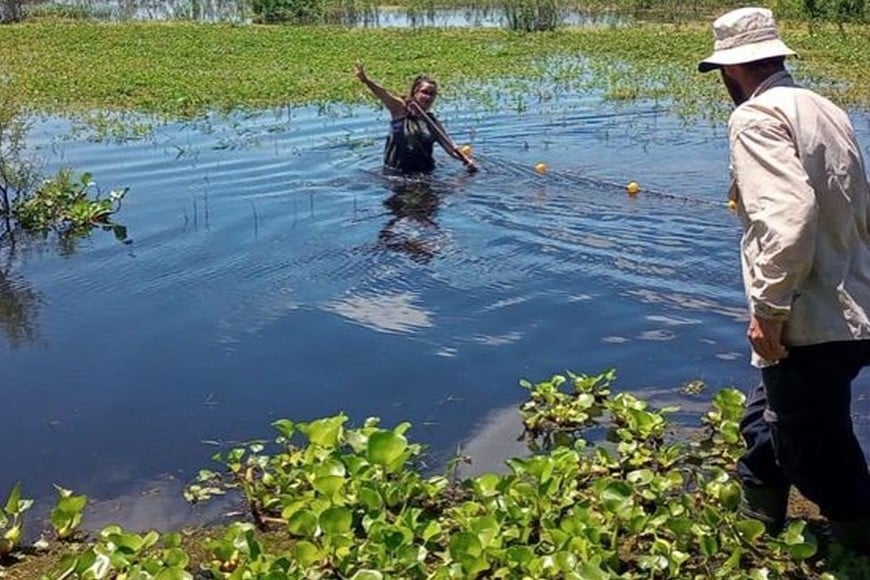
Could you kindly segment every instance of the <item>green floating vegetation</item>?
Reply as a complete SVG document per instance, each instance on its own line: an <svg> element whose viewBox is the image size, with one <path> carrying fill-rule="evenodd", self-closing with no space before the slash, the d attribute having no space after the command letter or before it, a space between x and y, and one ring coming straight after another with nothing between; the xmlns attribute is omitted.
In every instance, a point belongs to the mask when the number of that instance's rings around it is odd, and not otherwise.
<svg viewBox="0 0 870 580"><path fill-rule="evenodd" d="M443 474L427 475L422 471L423 447L408 440L409 423L385 429L375 417L352 429L345 414L304 422L282 419L271 423L277 433L271 441L257 441L214 455L221 470L202 470L184 492L188 500L198 503L226 493L240 494L250 511L250 521L238 520L210 531L194 545L179 533L136 532L109 525L92 538L57 551L49 570L38 571L43 579L126 578L182 580L203 577L232 580L325 578L378 579L559 578L564 579L717 578L756 580L767 578L857 578L870 573L868 563L834 546L821 546L805 520L793 520L777 538L766 535L762 523L744 516L739 509L741 489L734 477L735 460L743 449L738 424L746 398L737 390L727 388L716 393L695 432L667 421L676 408L655 409L627 392L613 392L613 370L596 375L565 373L537 383L522 382L530 397L519 408L531 454L506 460L506 472L457 477L461 456L449 462ZM79 527L87 498L59 488L60 497L50 520L58 540L83 540ZM0 530L20 539L21 489L16 485L6 509L11 525L0 519Z"/></svg>
<svg viewBox="0 0 870 580"><path fill-rule="evenodd" d="M21 105L14 101L12 88L0 81L0 243L10 239L13 243L17 232L46 237L54 232L67 244L77 237L86 235L95 227L112 230L119 240L126 241L126 228L110 222L111 216L119 210L128 189L111 190L105 195L98 189L92 175L84 173L76 177L69 168L62 168L53 176L46 178L41 175L40 162L26 147L25 139L27 125Z"/></svg>
<svg viewBox="0 0 870 580"><path fill-rule="evenodd" d="M54 177L46 180L34 191L26 195L20 195L11 205L11 214L23 229L33 232L42 232L51 230L78 233L88 230L95 225L106 225L111 215L119 210L127 189L113 190L104 196L95 191L96 186L91 174L85 173L75 178L67 168L59 171Z"/></svg>
<svg viewBox="0 0 870 580"><path fill-rule="evenodd" d="M465 87L512 79L555 82L557 87L599 91L606 96L619 99L654 99L676 103L676 110L705 116L728 99L715 74L701 75L695 71L696 62L711 50L712 38L708 24L646 24L565 29L532 34L493 29L380 29L327 26L243 26L184 23L105 23L57 21L24 23L0 27L0 77L8 81L19 104L30 111L81 114L96 111L127 111L177 117L242 108L266 108L289 105L366 102L368 96L350 72L352 63L359 59L388 86L402 88L419 72L428 72L440 80L448 97L465 96ZM783 36L801 55L799 77L823 88L828 95L846 105L870 107L870 28L866 25L816 26L784 25ZM554 58L570 64L553 77L547 68Z"/></svg>

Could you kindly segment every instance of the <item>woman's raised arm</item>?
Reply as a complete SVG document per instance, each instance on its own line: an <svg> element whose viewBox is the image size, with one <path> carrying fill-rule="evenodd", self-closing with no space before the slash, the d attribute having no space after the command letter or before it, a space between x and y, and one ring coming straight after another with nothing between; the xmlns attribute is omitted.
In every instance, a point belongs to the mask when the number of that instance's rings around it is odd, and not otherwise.
<svg viewBox="0 0 870 580"><path fill-rule="evenodd" d="M389 111L392 119L401 118L407 116L407 107L404 99L392 93L379 84L368 77L361 61L354 64L354 74L386 107Z"/></svg>

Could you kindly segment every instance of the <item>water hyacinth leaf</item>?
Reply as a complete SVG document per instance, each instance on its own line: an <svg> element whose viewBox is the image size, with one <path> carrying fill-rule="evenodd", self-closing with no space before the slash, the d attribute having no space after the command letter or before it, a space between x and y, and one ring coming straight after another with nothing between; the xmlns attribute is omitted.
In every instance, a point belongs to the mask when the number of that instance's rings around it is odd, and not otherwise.
<svg viewBox="0 0 870 580"><path fill-rule="evenodd" d="M560 551L555 556L555 562L558 568L562 572L570 572L577 566L577 556L571 552L567 551Z"/></svg>
<svg viewBox="0 0 870 580"><path fill-rule="evenodd" d="M407 441L404 436L397 434L392 431L378 431L369 436L367 448L367 458L373 463L386 467L391 465L403 454L407 447Z"/></svg>
<svg viewBox="0 0 870 580"><path fill-rule="evenodd" d="M193 580L193 575L183 569L177 568L163 569L154 576L154 580Z"/></svg>
<svg viewBox="0 0 870 580"><path fill-rule="evenodd" d="M5 550L8 551L17 544L20 539L21 535L21 524L16 524L7 529L3 535L2 539L7 541L9 545L9 549Z"/></svg>
<svg viewBox="0 0 870 580"><path fill-rule="evenodd" d="M296 426L294 422L288 419L280 419L271 423L271 426L277 430L285 439L291 439L295 433L296 429Z"/></svg>
<svg viewBox="0 0 870 580"><path fill-rule="evenodd" d="M720 430L720 434L726 443L733 444L740 442L741 438L739 424L735 422L730 422L723 424Z"/></svg>
<svg viewBox="0 0 870 580"><path fill-rule="evenodd" d="M94 553L93 559L86 568L80 571L80 573L83 578L90 578L99 579L106 578L112 566L109 556L102 554Z"/></svg>
<svg viewBox="0 0 870 580"><path fill-rule="evenodd" d="M368 436L359 430L346 430L344 434L345 440L355 453L361 454L366 450L368 442Z"/></svg>
<svg viewBox="0 0 870 580"><path fill-rule="evenodd" d="M741 520L735 523L736 528L742 537L748 542L754 542L763 535L765 530L764 526L760 521L751 519L744 519L746 520Z"/></svg>
<svg viewBox="0 0 870 580"><path fill-rule="evenodd" d="M652 471L648 469L642 469L629 472L626 477L628 482L634 485L648 485L653 479L654 475Z"/></svg>
<svg viewBox="0 0 870 580"><path fill-rule="evenodd" d="M299 424L298 427L301 432L306 435L311 443L315 444L328 449L335 448L342 433L342 426L348 420L347 416L341 414L332 417L321 419L305 424Z"/></svg>
<svg viewBox="0 0 870 580"><path fill-rule="evenodd" d="M73 554L67 554L62 557L57 565L52 572L52 578L64 578L69 577L74 573L79 562L79 557ZM44 575L43 578L47 578Z"/></svg>
<svg viewBox="0 0 870 580"><path fill-rule="evenodd" d="M440 524L436 520L432 520L426 525L421 534L421 538L422 538L424 542L427 542L441 533L442 529Z"/></svg>
<svg viewBox="0 0 870 580"><path fill-rule="evenodd" d="M718 551L718 544L715 535L709 534L707 535L703 535L699 537L700 550L703 555L707 557L712 557L716 555Z"/></svg>
<svg viewBox="0 0 870 580"><path fill-rule="evenodd" d="M371 510L380 510L383 506L383 501L381 496L378 491L369 484L362 484L358 491L358 500L367 508Z"/></svg>
<svg viewBox="0 0 870 580"><path fill-rule="evenodd" d="M120 529L113 529L105 528L101 534L104 539L118 547L132 553L138 553L145 545L145 539L140 535L133 533L125 533Z"/></svg>
<svg viewBox="0 0 870 580"><path fill-rule="evenodd" d="M787 552L797 559L805 559L814 555L818 549L814 542L807 541L804 532L806 525L804 521L796 521L790 523L782 534L781 538Z"/></svg>
<svg viewBox="0 0 870 580"><path fill-rule="evenodd" d="M601 500L603 504L608 511L615 512L627 504L631 495L631 489L625 482L617 481L610 481L601 492Z"/></svg>
<svg viewBox="0 0 870 580"><path fill-rule="evenodd" d="M294 555L299 564L306 567L311 566L321 558L321 550L314 544L305 540L296 542L293 549Z"/></svg>
<svg viewBox="0 0 870 580"><path fill-rule="evenodd" d="M575 399L575 405L579 408L584 410L592 407L595 403L595 399L594 395L587 393L582 393L577 395Z"/></svg>
<svg viewBox="0 0 870 580"><path fill-rule="evenodd" d="M163 546L167 548L180 548L182 545L182 534L178 532L169 532L163 535Z"/></svg>
<svg viewBox="0 0 870 580"><path fill-rule="evenodd" d="M489 497L498 494L497 487L501 481L501 477L494 473L485 473L474 478L472 482L476 493L483 497Z"/></svg>
<svg viewBox="0 0 870 580"><path fill-rule="evenodd" d="M483 550L483 547L477 535L470 532L459 532L451 537L449 544L449 549L451 556L454 560L460 561L466 558L476 558L480 556Z"/></svg>
<svg viewBox="0 0 870 580"><path fill-rule="evenodd" d="M291 534L302 537L312 537L316 534L318 525L318 519L315 513L306 509L302 509L295 512L288 520L288 529Z"/></svg>
<svg viewBox="0 0 870 580"><path fill-rule="evenodd" d="M321 513L319 518L320 526L325 533L332 534L339 534L348 532L352 524L352 513L348 508L339 506L325 510Z"/></svg>
<svg viewBox="0 0 870 580"><path fill-rule="evenodd" d="M526 567L536 557L534 552L529 546L511 546L505 550L505 557L508 562L522 567Z"/></svg>
<svg viewBox="0 0 870 580"><path fill-rule="evenodd" d="M719 499L725 509L733 511L737 509L740 503L742 496L741 485L734 481L723 484L719 490Z"/></svg>
<svg viewBox="0 0 870 580"><path fill-rule="evenodd" d="M81 522L83 509L87 503L88 498L84 495L74 496L67 490L62 490L69 493L65 495L62 494L49 516L50 521L55 527L61 539L67 537Z"/></svg>
<svg viewBox="0 0 870 580"><path fill-rule="evenodd" d="M721 567L723 571L724 570L732 570L738 568L740 565L743 554L743 550L739 547L736 547L731 554Z"/></svg>
<svg viewBox="0 0 870 580"><path fill-rule="evenodd" d="M315 490L324 495L331 496L335 495L342 487L345 481L344 477L334 476L327 476L323 477L318 477L311 483Z"/></svg>
<svg viewBox="0 0 870 580"><path fill-rule="evenodd" d="M391 552L395 551L404 545L406 541L410 541L412 537L412 534L407 534L402 530L393 530L384 533L383 540L384 544Z"/></svg>
<svg viewBox="0 0 870 580"><path fill-rule="evenodd" d="M396 558L406 566L411 566L424 561L427 553L425 549L421 546L415 545L404 545L399 548L396 553Z"/></svg>
<svg viewBox="0 0 870 580"><path fill-rule="evenodd" d="M382 573L376 570L364 569L359 570L351 576L351 580L383 580L384 577Z"/></svg>
<svg viewBox="0 0 870 580"><path fill-rule="evenodd" d="M665 571L668 567L668 559L662 555L646 555L638 557L638 563L641 569L651 570L658 572Z"/></svg>
<svg viewBox="0 0 870 580"><path fill-rule="evenodd" d="M817 551L817 546L807 542L802 543L788 544L785 549L792 557L798 560L803 560L814 556Z"/></svg>
<svg viewBox="0 0 870 580"><path fill-rule="evenodd" d="M495 517L491 515L475 518L471 523L470 527L472 531L476 532L481 544L484 548L488 547L498 535L499 531L499 524Z"/></svg>
<svg viewBox="0 0 870 580"><path fill-rule="evenodd" d="M21 482L19 481L13 486L4 508L5 513L11 516L19 514L21 510L20 508L21 498Z"/></svg>
<svg viewBox="0 0 870 580"><path fill-rule="evenodd" d="M345 466L339 461L333 460L329 460L315 467L314 472L315 478L312 484L315 489L322 494L332 496L339 490L344 483L346 473Z"/></svg>
<svg viewBox="0 0 870 580"><path fill-rule="evenodd" d="M175 547L165 550L163 558L166 564L172 567L183 568L187 567L189 560L188 554L182 549L178 547Z"/></svg>

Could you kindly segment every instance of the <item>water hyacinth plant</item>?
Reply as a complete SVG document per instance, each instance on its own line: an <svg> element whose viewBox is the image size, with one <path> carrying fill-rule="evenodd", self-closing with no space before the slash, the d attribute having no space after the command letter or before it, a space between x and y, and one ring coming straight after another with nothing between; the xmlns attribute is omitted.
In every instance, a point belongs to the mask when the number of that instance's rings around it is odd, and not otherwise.
<svg viewBox="0 0 870 580"><path fill-rule="evenodd" d="M55 488L58 494L58 498L56 503L49 516L49 519L54 529L56 537L60 540L71 540L79 530L82 522L83 511L87 503L88 499L86 495L74 495L72 491L64 488L55 484Z"/></svg>
<svg viewBox="0 0 870 580"><path fill-rule="evenodd" d="M279 433L270 447L260 441L215 455L224 472L203 471L190 497L208 499L204 490L240 490L250 508L255 526L233 528L212 546L211 573L218 578L234 578L238 570L249 569L298 577L397 578L551 577L572 578L726 577L730 578L809 577L817 572L812 561L818 543L802 521L793 522L779 538L766 538L762 524L739 514L740 484L732 477L733 461L742 446L736 430L744 399L736 390L719 391L703 420L703 436L687 442L674 437L666 416L675 409L656 410L628 393L611 394L613 371L591 376L569 373L536 383L523 382L531 397L520 409L533 455L508 460L506 474L488 473L455 483L443 475L423 475L418 468L422 448L407 440L408 423L384 429L374 417L351 429L344 414L302 424L283 419L272 424ZM285 554L267 554L255 543L255 530L284 530L293 545ZM585 432L607 433L601 441L583 439Z"/></svg>
<svg viewBox="0 0 870 580"><path fill-rule="evenodd" d="M615 387L613 370L594 375L566 372L538 382L521 381L530 398L519 408L531 454L506 460L504 473L486 473L459 480L451 475L455 462L448 462L445 475L422 473L422 446L408 440L409 423L385 429L375 417L354 428L344 413L303 423L281 418L272 424L277 435L214 455L221 471L202 470L184 494L195 503L230 492L242 495L250 509L251 522L237 520L209 530L192 545L188 533L133 532L110 524L85 543L60 554L49 569L27 575L41 580L127 578L144 580L334 578L369 580L392 578L448 579L497 578L631 579L636 578L825 579L869 577L870 564L833 548L823 558L805 520L794 520L777 538L766 536L762 523L742 516L738 509L741 493L732 472L741 447L737 425L745 400L734 388L718 391L693 434L666 419L676 408L658 409ZM0 554L0 573L20 545L22 512L31 507L16 484L0 515L5 553ZM50 517L58 538L74 537L87 499L58 486L59 499Z"/></svg>
<svg viewBox="0 0 870 580"><path fill-rule="evenodd" d="M22 498L21 483L17 482L11 491L5 503L0 510L0 559L6 558L20 543L23 532L22 515L33 506L33 500Z"/></svg>
<svg viewBox="0 0 870 580"><path fill-rule="evenodd" d="M45 180L31 195L21 196L12 204L12 215L24 229L38 232L52 230L77 232L97 224L106 224L112 214L119 210L127 189L110 191L104 198L96 189L96 185L91 174L85 172L76 179L69 170L62 170L53 178Z"/></svg>

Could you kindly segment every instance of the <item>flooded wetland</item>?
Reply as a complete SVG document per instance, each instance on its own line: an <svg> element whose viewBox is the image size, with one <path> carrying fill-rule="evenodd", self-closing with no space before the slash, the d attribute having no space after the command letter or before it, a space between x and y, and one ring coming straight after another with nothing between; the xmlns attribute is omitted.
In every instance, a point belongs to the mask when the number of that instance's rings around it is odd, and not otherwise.
<svg viewBox="0 0 870 580"><path fill-rule="evenodd" d="M113 521L139 529L167 529L215 517L221 509L190 507L180 493L216 451L270 435L268 424L283 417L301 422L345 412L354 426L375 415L385 426L410 421L409 436L427 446L426 467L437 472L459 451L472 459L465 474L503 469L504 459L525 453L516 406L527 397L518 380L537 381L566 370L593 373L616 368L615 387L659 406L679 405L677 420L693 427L715 391L726 386L748 391L759 378L750 364L738 250L741 226L727 204L728 166L727 136L721 113L687 116L651 92L645 97L614 101L614 85L593 88L580 78L559 82L572 68L563 62L541 80L452 78L434 52L393 68L383 53L367 60L370 70L403 88L416 65L446 79L435 110L458 144L470 146L480 171L473 175L436 149L437 170L426 180L384 176L380 163L390 115L361 96L347 62L325 73L354 99L319 98L280 106L267 94L258 106L169 120L157 106L103 127L59 111L33 112L25 141L52 173L65 165L92 174L100 189L130 188L113 219L124 231L96 229L72 240L20 238L0 246L0 362L4 408L0 429L0 496L20 480L27 495L50 507L56 483L92 498L85 523L91 530ZM854 412L860 441L870 449L870 376L856 381ZM857 102L849 111L866 155L870 156L870 114ZM125 85L132 100L145 74ZM698 394L684 387L695 380L706 386ZM384 16L386 28L408 23ZM625 190L632 180L640 187L635 196ZM456 12L440 14L454 27Z"/></svg>

